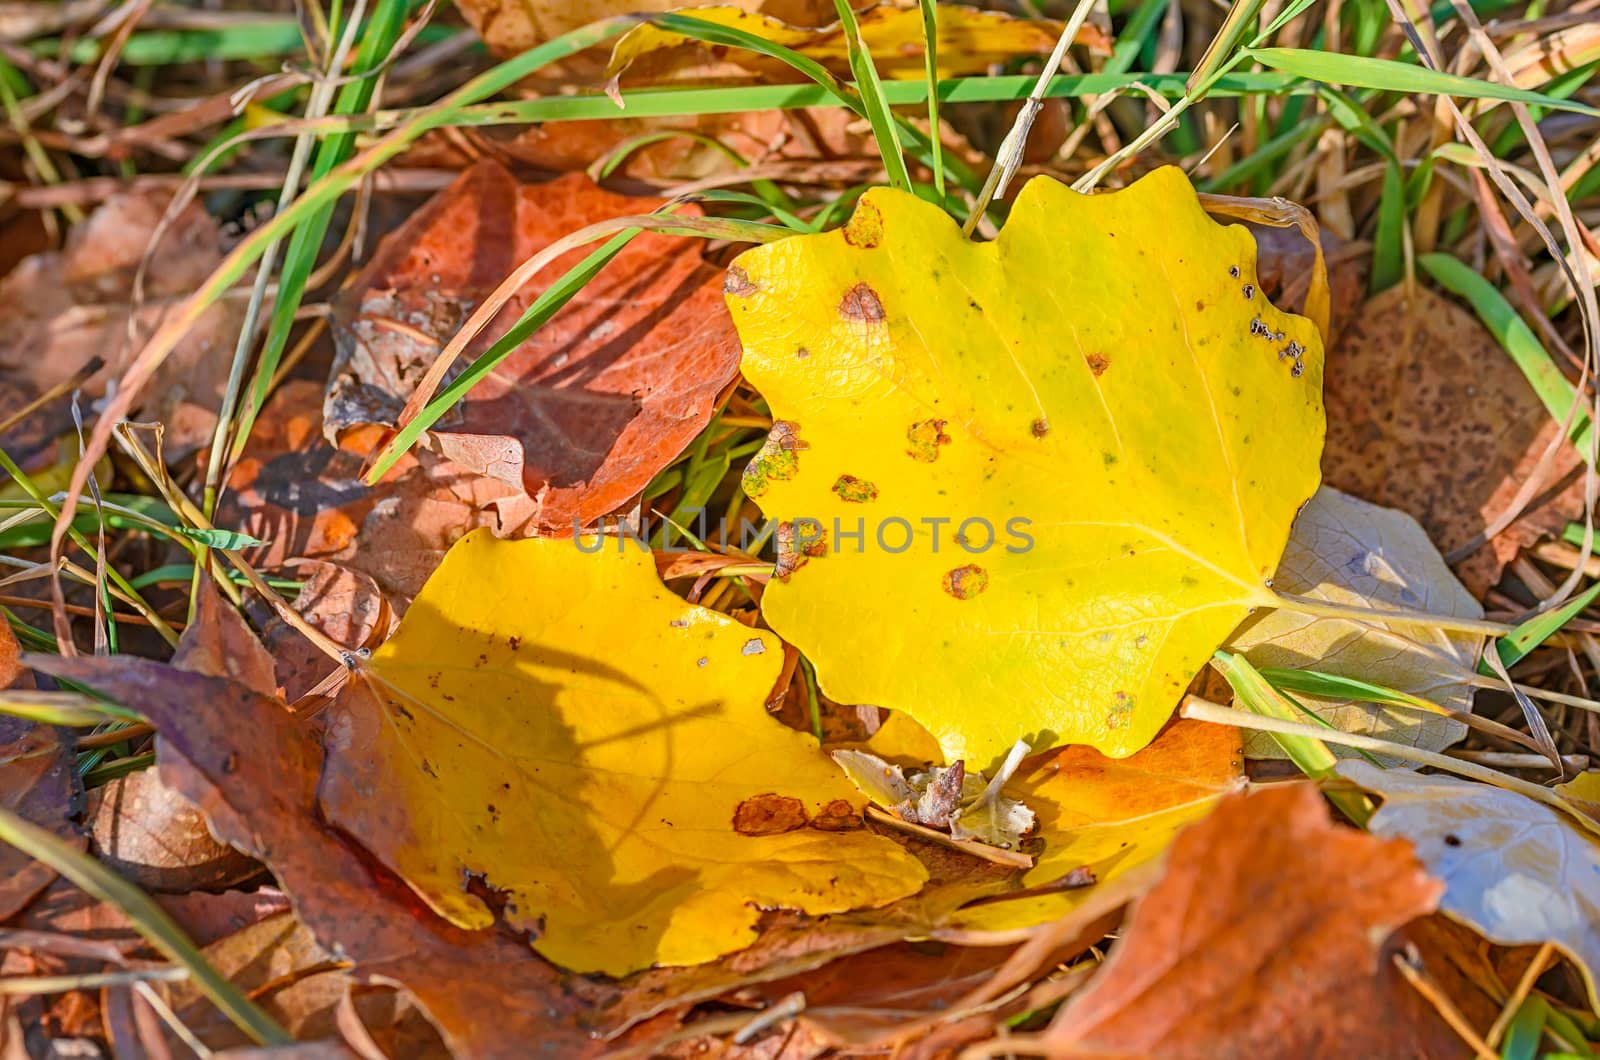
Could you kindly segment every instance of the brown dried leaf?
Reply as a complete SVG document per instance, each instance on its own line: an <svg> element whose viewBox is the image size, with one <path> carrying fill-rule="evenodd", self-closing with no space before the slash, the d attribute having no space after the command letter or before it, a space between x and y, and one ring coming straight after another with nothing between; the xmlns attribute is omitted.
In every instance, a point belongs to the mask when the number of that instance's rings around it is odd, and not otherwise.
<svg viewBox="0 0 1600 1060"><path fill-rule="evenodd" d="M557 971L530 954L524 941L492 932L463 932L426 911L403 883L380 872L360 850L322 825L316 807L316 787L323 757L319 736L305 720L292 717L270 688L248 687L211 674L197 673L143 659L121 656L113 658L29 658L39 671L78 680L142 712L157 729L160 776L202 809L218 837L266 861L292 900L302 922L327 949L355 963L350 973L363 981L402 983L416 996L453 1051L475 1057L521 1057L532 1040L561 1055L585 1056L592 1047L575 1019L585 1002ZM224 609L221 621L240 623L237 615Z"/></svg>
<svg viewBox="0 0 1600 1060"><path fill-rule="evenodd" d="M417 592L453 542L477 527L498 525L493 504L514 489L474 474L428 452L403 460L383 482L368 488L360 477L361 458L330 446L321 436L322 388L307 381L290 381L267 402L244 455L234 469L219 520L268 543L247 555L257 567L278 568L296 559L335 561L371 577L384 590L406 601Z"/></svg>
<svg viewBox="0 0 1600 1060"><path fill-rule="evenodd" d="M1372 502L1411 513L1446 555L1472 540L1504 510L1536 465L1558 428L1506 352L1469 312L1427 289L1396 286L1369 300L1340 343L1329 350L1325 393L1329 428L1322 466L1327 484ZM1481 598L1520 549L1559 529L1583 510L1581 480L1561 485L1581 464L1573 448L1564 446L1545 480L1547 503L1536 502L1501 535L1454 565L1469 590Z"/></svg>
<svg viewBox="0 0 1600 1060"><path fill-rule="evenodd" d="M621 508L690 443L709 420L718 394L737 372L739 346L721 296L721 274L702 260L693 242L648 232L636 238L547 325L516 349L425 436L428 447L465 468L520 492L499 502L503 534L538 531L563 535ZM336 441L361 428L392 425L422 374L470 313L521 261L590 222L655 210L665 200L617 197L576 173L545 184L521 185L499 164L480 162L383 242L373 262L342 296L334 319L339 352L329 382L323 431ZM579 247L558 259L526 285L465 351L471 357L486 350L545 289L589 252Z"/></svg>
<svg viewBox="0 0 1600 1060"><path fill-rule="evenodd" d="M338 1005L356 984L351 974L340 967L335 955L322 947L305 927L288 911L262 920L207 946L204 952L209 963L247 993L285 1029L300 1041L339 1038ZM374 990L359 995L354 1001L366 1027L407 1042L406 1060L436 1060L449 1055L433 1029L402 993ZM192 981L184 981L162 991L183 1024L211 1049L221 1050L249 1045L249 1039L206 999Z"/></svg>
<svg viewBox="0 0 1600 1060"><path fill-rule="evenodd" d="M1460 1054L1460 1040L1392 968L1384 941L1399 927L1435 908L1441 892L1403 841L1382 840L1332 824L1322 798L1312 785L1294 783L1227 798L1209 818L1185 831L1174 844L1163 879L1135 905L1123 935L1101 970L1040 1035L994 1041L989 1048L1060 1057L1098 1055L1170 1057L1437 1056Z"/></svg>
<svg viewBox="0 0 1600 1060"><path fill-rule="evenodd" d="M130 299L136 270L169 201L164 191L116 194L70 231L64 250L31 255L0 282L0 407L16 406L85 371L98 358L101 363L81 386L86 399L100 397L108 383L120 377L173 300L187 295L222 261L221 236L214 221L197 203L186 206L157 247L147 272L144 303L129 334ZM208 309L187 333L144 390L148 396L136 411L140 416L165 422L168 456L185 452L209 438L241 316L242 302L225 299ZM66 395L33 417L50 428L37 435L36 442L73 429Z"/></svg>

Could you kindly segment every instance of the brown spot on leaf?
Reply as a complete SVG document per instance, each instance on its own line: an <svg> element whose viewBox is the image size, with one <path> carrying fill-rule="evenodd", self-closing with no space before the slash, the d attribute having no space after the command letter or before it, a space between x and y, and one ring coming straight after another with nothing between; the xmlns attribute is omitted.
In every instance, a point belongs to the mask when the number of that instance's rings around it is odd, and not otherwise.
<svg viewBox="0 0 1600 1060"><path fill-rule="evenodd" d="M826 532L815 520L779 521L775 535L776 561L773 575L781 581L787 581L789 576L806 564L810 559L826 555L828 546ZM796 522L803 524L797 528Z"/></svg>
<svg viewBox="0 0 1600 1060"><path fill-rule="evenodd" d="M1132 697L1126 691L1117 691L1114 695L1113 705L1106 718L1106 727L1113 730L1127 727L1130 722L1134 704Z"/></svg>
<svg viewBox="0 0 1600 1060"><path fill-rule="evenodd" d="M944 591L958 600L970 600L984 591L988 587L989 576L982 567L970 564L950 570L943 576L942 583Z"/></svg>
<svg viewBox="0 0 1600 1060"><path fill-rule="evenodd" d="M845 319L868 323L880 323L885 320L885 312L882 303L873 289L864 282L858 282L846 292L839 305L839 314Z"/></svg>
<svg viewBox="0 0 1600 1060"><path fill-rule="evenodd" d="M724 293L732 295L747 296L756 292L759 288L749 277L746 271L741 266L733 265L727 269L724 282Z"/></svg>
<svg viewBox="0 0 1600 1060"><path fill-rule="evenodd" d="M1045 437L1050 431L1050 425L1047 419L1041 417L1033 421L1031 425L1031 432L1034 438L1041 439Z"/></svg>
<svg viewBox="0 0 1600 1060"><path fill-rule="evenodd" d="M849 802L841 799L832 801L821 810L810 822L811 828L827 831L841 831L860 827L861 819Z"/></svg>
<svg viewBox="0 0 1600 1060"><path fill-rule="evenodd" d="M844 501L850 503L866 503L875 500L878 495L878 489L874 483L846 474L841 474L833 486L833 491Z"/></svg>
<svg viewBox="0 0 1600 1060"><path fill-rule="evenodd" d="M749 836L763 836L780 834L806 827L807 815L800 800L771 793L766 793L749 798L738 804L733 817L733 827L739 834Z"/></svg>
<svg viewBox="0 0 1600 1060"><path fill-rule="evenodd" d="M878 246L883 237L883 220L881 212L871 201L862 201L857 206L851 217L844 227L843 234L845 241L852 246L869 249Z"/></svg>
<svg viewBox="0 0 1600 1060"><path fill-rule="evenodd" d="M907 429L907 437L911 447L907 449L907 455L921 462L934 462L939 456L939 447L949 443L951 439L944 431L947 421L942 419L930 419L914 423Z"/></svg>
<svg viewBox="0 0 1600 1060"><path fill-rule="evenodd" d="M1095 377L1101 376L1110 366L1110 360L1106 355L1099 353L1095 353L1085 356L1086 363Z"/></svg>
<svg viewBox="0 0 1600 1060"><path fill-rule="evenodd" d="M742 486L748 497L757 498L766 492L772 480L788 480L798 472L798 452L809 447L799 436L799 425L791 421L777 420L773 425L763 446L742 474Z"/></svg>

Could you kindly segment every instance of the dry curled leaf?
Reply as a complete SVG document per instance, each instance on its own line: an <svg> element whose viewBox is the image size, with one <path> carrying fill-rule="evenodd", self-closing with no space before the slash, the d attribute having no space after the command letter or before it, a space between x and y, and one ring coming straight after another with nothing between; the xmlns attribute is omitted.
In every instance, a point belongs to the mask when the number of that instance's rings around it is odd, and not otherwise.
<svg viewBox="0 0 1600 1060"><path fill-rule="evenodd" d="M1426 288L1400 284L1369 301L1330 354L1327 379L1328 437L1322 465L1329 485L1374 503L1406 511L1417 519L1440 550L1448 555L1475 539L1507 507L1536 466L1558 428L1510 357L1471 313ZM1454 564L1465 586L1480 597L1521 548L1560 528L1583 511L1581 482L1560 485L1582 463L1572 447L1563 445L1548 472L1542 500L1491 542Z"/></svg>
<svg viewBox="0 0 1600 1060"><path fill-rule="evenodd" d="M1415 520L1405 513L1372 505L1323 486L1299 515L1273 584L1280 591L1338 605L1416 611L1474 619L1483 618L1482 607L1462 587ZM1440 629L1432 624L1316 617L1275 609L1251 617L1231 637L1229 649L1243 653L1254 666L1305 669L1375 683L1461 713L1472 711L1472 671L1482 644L1482 636ZM1297 693L1296 699L1339 730L1374 736L1428 750L1440 750L1462 739L1466 723L1438 713ZM1256 759L1287 757L1269 733L1251 733L1246 737L1245 752ZM1331 744L1335 754L1356 752Z"/></svg>
<svg viewBox="0 0 1600 1060"><path fill-rule="evenodd" d="M1454 1055L1460 1044L1427 1005L1390 969L1384 940L1400 926L1433 910L1442 891L1403 842L1379 839L1334 825L1315 786L1295 783L1228 798L1206 819L1186 830L1174 843L1162 880L1138 902L1108 960L1084 990L1069 1000L1046 1032L994 1043L1000 1049L1060 1056L1252 1057Z"/></svg>
<svg viewBox="0 0 1600 1060"><path fill-rule="evenodd" d="M1560 813L1515 791L1444 775L1422 775L1404 769L1380 769L1366 762L1346 761L1338 766L1341 775L1385 800L1368 825L1374 834L1409 839L1426 868L1445 883L1441 910L1470 925L1491 941L1507 945L1552 942L1571 958L1583 972L1591 1004L1597 1004L1596 976L1600 969L1600 846Z"/></svg>
<svg viewBox="0 0 1600 1060"><path fill-rule="evenodd" d="M843 749L832 751L830 756L871 801L908 823L948 832L953 840L977 842L1007 849L1014 848L1036 823L1035 813L1020 801L1000 794L1012 771L1005 768L991 780L980 773L968 772L960 759L948 767L934 765L908 776L901 767L862 750Z"/></svg>
<svg viewBox="0 0 1600 1060"><path fill-rule="evenodd" d="M255 1000L281 1026L300 1042L339 1037L337 1011L342 999L355 985L352 976L328 950L288 911L261 920L204 947L207 962ZM440 1060L448 1055L433 1029L404 996L390 990L365 992L353 998L364 1025L396 1043L404 1043L407 1059ZM213 1050L236 1049L249 1044L249 1039L217 1010L190 980L157 989L188 1030Z"/></svg>
<svg viewBox="0 0 1600 1060"><path fill-rule="evenodd" d="M706 426L719 393L737 372L738 342L717 293L717 275L688 238L648 233L637 236L546 325L515 349L426 434L424 445L469 471L514 492L496 500L503 531L567 535L624 506ZM476 305L523 261L562 237L592 222L655 211L665 200L622 197L603 190L578 173L544 184L520 184L498 163L475 165L383 243L373 261L342 295L334 318L338 351L326 398L324 430L331 440L394 423L422 374ZM466 350L469 357L485 351L541 293L594 249L586 246L564 254L526 284Z"/></svg>
<svg viewBox="0 0 1600 1060"><path fill-rule="evenodd" d="M1246 223L1258 247L1257 270L1260 285L1272 299L1287 310L1303 314L1313 272L1315 251L1299 228ZM1364 244L1346 242L1324 226L1319 229L1319 237L1326 263L1330 290L1330 327L1327 343L1336 344L1359 311L1365 291L1371 249Z"/></svg>
<svg viewBox="0 0 1600 1060"><path fill-rule="evenodd" d="M1315 490L1323 426L1320 341L1309 321L1277 312L1257 289L1250 235L1209 219L1182 171L1167 167L1120 191L1086 197L1042 176L1023 188L997 241L972 243L940 208L887 188L867 192L842 230L781 240L742 254L728 271L727 296L744 344L743 370L778 418L766 447L745 472L744 489L779 525L779 566L761 601L766 621L814 660L822 687L834 700L903 709L937 736L947 755L985 769L1021 736L1038 746L1075 741L1124 757L1150 742L1211 652L1252 608L1275 600L1268 586L1297 509Z"/></svg>
<svg viewBox="0 0 1600 1060"><path fill-rule="evenodd" d="M921 865L892 841L859 831L861 800L812 738L770 719L762 705L779 674L782 651L776 638L673 596L658 581L650 555L630 546L587 553L571 540L500 541L481 531L458 542L390 638L348 684L329 723L329 764L321 795L326 814L414 887L438 913L466 928L486 928L499 919L532 935L533 948L565 968L619 975L655 964L695 964L752 943L761 908L792 908L817 915L882 904L916 891L927 877Z"/></svg>
<svg viewBox="0 0 1600 1060"><path fill-rule="evenodd" d="M201 813L180 794L163 784L155 770L145 770L114 780L91 793L89 819L94 855L124 878L151 892L183 893L194 890L219 890L239 884L261 873L258 862L212 837Z"/></svg>

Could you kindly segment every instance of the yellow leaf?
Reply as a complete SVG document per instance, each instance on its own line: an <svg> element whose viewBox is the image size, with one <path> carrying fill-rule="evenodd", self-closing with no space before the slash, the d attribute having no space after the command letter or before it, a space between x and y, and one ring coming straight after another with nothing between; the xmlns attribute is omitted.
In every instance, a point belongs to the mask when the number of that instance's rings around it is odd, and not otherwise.
<svg viewBox="0 0 1600 1060"><path fill-rule="evenodd" d="M1018 882L1024 890L1045 889L1079 869L1088 869L1100 887L1161 855L1181 829L1209 814L1219 799L1244 787L1240 732L1230 727L1180 719L1148 746L1127 759L1109 759L1086 747L1074 747L1030 760L1006 790L1008 796L1022 800L1038 814L1037 834L1044 843L1034 865ZM1028 927L1070 914L1094 889L1090 887L984 903L951 914L950 926L979 930L1005 930Z"/></svg>
<svg viewBox="0 0 1600 1060"><path fill-rule="evenodd" d="M879 730L861 745L864 750L897 764L910 767L945 764L938 742L918 723L901 712L892 712L884 720Z"/></svg>
<svg viewBox="0 0 1600 1060"><path fill-rule="evenodd" d="M1003 13L952 5L938 7L937 54L940 76L947 78L982 72L989 65L1027 55L1049 55L1063 28L1059 21L1018 19ZM837 21L817 29L792 25L771 16L728 5L680 8L677 14L740 30L799 52L838 73L849 71L847 37ZM925 78L923 15L919 8L881 5L859 13L860 33L881 75L887 78ZM625 34L615 46L605 75L614 80L641 56L685 44L685 38L670 30L646 22ZM725 60L798 80L803 77L788 66L747 51L729 48ZM1088 25L1077 36L1078 43L1102 44L1104 35Z"/></svg>
<svg viewBox="0 0 1600 1060"><path fill-rule="evenodd" d="M1280 602L1268 586L1297 510L1316 490L1323 431L1321 343L1310 321L1276 311L1256 287L1253 242L1245 229L1213 223L1180 170L1166 167L1122 191L1086 197L1042 176L1024 187L998 240L971 243L939 208L887 188L868 192L843 230L782 240L740 255L727 276L728 300L744 346L743 371L778 418L769 445L746 472L746 489L779 525L779 568L762 601L768 623L815 662L822 687L837 702L876 704L910 714L937 736L947 755L984 770L1016 740L1087 743L1116 758L1138 751L1160 730L1190 679L1251 608Z"/></svg>
<svg viewBox="0 0 1600 1060"><path fill-rule="evenodd" d="M572 540L501 541L480 530L457 542L409 610L398 630L361 669L330 724L323 802L329 817L402 877L441 915L466 928L489 928L496 916L484 896L496 896L508 925L532 933L534 948L565 969L619 975L655 964L694 964L747 946L763 908L788 908L819 915L886 903L918 890L927 873L895 842L857 830L862 800L810 736L787 729L762 707L781 669L779 640L671 595L656 578L652 557L632 546L584 554Z"/></svg>

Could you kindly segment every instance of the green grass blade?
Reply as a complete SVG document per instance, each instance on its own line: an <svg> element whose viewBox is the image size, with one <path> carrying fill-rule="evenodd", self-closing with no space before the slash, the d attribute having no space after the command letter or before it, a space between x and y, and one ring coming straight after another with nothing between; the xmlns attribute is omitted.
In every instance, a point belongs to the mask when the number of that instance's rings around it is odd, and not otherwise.
<svg viewBox="0 0 1600 1060"><path fill-rule="evenodd" d="M1600 118L1600 110L1571 100L1562 100L1542 93L1442 72L1395 60L1328 53L1307 49L1279 48L1246 48L1245 54L1266 66L1317 82L1412 94L1444 95L1487 100L1520 102Z"/></svg>
<svg viewBox="0 0 1600 1060"><path fill-rule="evenodd" d="M883 84L879 77L849 0L833 0L846 39L851 69L879 150L890 186L907 191L911 191L912 183L905 161L896 123L890 111ZM937 127L933 137L937 139Z"/></svg>
<svg viewBox="0 0 1600 1060"><path fill-rule="evenodd" d="M1257 672L1270 684L1279 691L1417 708L1437 713L1441 710L1436 704L1415 695L1363 680L1306 669L1261 667Z"/></svg>
<svg viewBox="0 0 1600 1060"><path fill-rule="evenodd" d="M332 201L306 218L292 233L279 276L278 292L252 384L234 429L231 456L235 460L242 451L267 395L268 387L278 367L334 211ZM333 107L334 114L360 114L370 106L378 79L368 75L387 60L405 25L407 0L381 0L357 47L349 72L355 79L341 88ZM354 133L335 133L319 144L309 177L313 185L350 157L356 143Z"/></svg>
<svg viewBox="0 0 1600 1060"><path fill-rule="evenodd" d="M1493 284L1450 254L1432 253L1419 256L1418 262L1433 279L1450 292L1466 300L1513 360L1550 414L1559 423L1567 420L1577 393L1528 325ZM1585 460L1593 464L1593 424L1581 408L1570 425L1569 437Z"/></svg>
<svg viewBox="0 0 1600 1060"><path fill-rule="evenodd" d="M839 90L813 83L679 88L640 88L625 93L626 110L602 93L498 101L459 107L448 119L428 125L473 127L600 119L695 116L775 109L804 109L840 105ZM1182 98L1187 74L1178 72L1169 74L1062 74L1054 76L1044 90L1045 98L1086 98L1140 84L1161 96ZM938 93L940 105L1024 100L1036 86L1038 77L1023 75L955 78L939 82ZM1222 74L1209 90L1210 97L1315 95L1316 87L1290 74L1269 71ZM422 110L380 111L375 117L322 119L313 126L320 131L360 131L395 128L418 117ZM925 106L929 87L920 79L883 82L884 95L891 106ZM846 105L859 112L860 103L845 85ZM946 156L947 176L956 176L956 157ZM905 125L900 132L912 142L915 127Z"/></svg>
<svg viewBox="0 0 1600 1060"><path fill-rule="evenodd" d="M50 832L5 809L0 809L0 840L43 863L97 899L121 909L143 937L174 962L186 968L198 989L239 1029L261 1045L291 1045L294 1039L243 993L212 966L172 919L139 889L88 855L75 850Z"/></svg>
<svg viewBox="0 0 1600 1060"><path fill-rule="evenodd" d="M1493 647L1505 667L1509 669L1524 658L1574 618L1600 595L1600 583L1597 583L1556 609L1533 617L1495 641ZM1495 677L1493 669L1486 661L1480 661L1478 670L1481 675Z"/></svg>
<svg viewBox="0 0 1600 1060"><path fill-rule="evenodd" d="M1262 0L1234 0L1227 14L1189 78L1189 86L1197 99L1204 95L1203 85L1212 77L1233 54L1234 49L1245 34L1262 5Z"/></svg>
<svg viewBox="0 0 1600 1060"><path fill-rule="evenodd" d="M945 196L945 181L942 142L939 131L938 101L936 87L938 82L937 51L937 0L919 0L923 18L926 80L929 87L928 98L929 127L932 144L932 168L935 187L942 202Z"/></svg>
<svg viewBox="0 0 1600 1060"><path fill-rule="evenodd" d="M1145 42L1155 31L1159 23L1159 17L1168 7L1168 0L1141 0L1140 5L1118 35L1111 55L1102 68L1102 73L1119 74L1127 72L1137 58Z"/></svg>
<svg viewBox="0 0 1600 1060"><path fill-rule="evenodd" d="M1532 994L1524 1000L1507 1026L1500 1054L1502 1060L1537 1060L1550 1008L1542 996Z"/></svg>
<svg viewBox="0 0 1600 1060"><path fill-rule="evenodd" d="M41 724L74 727L85 727L110 722L139 722L144 719L136 713L83 692L49 692L26 689L0 689L0 714L21 718Z"/></svg>
<svg viewBox="0 0 1600 1060"><path fill-rule="evenodd" d="M1404 181L1400 165L1392 159L1385 164L1378 210L1378 217L1374 237L1373 262L1368 292L1375 294L1400 282L1405 275L1404 233L1406 210Z"/></svg>
<svg viewBox="0 0 1600 1060"><path fill-rule="evenodd" d="M784 63L818 84L844 89L844 83L817 61L796 50L769 40L758 34L692 16L693 8L688 8L689 13L668 12L647 16L645 20L659 28L703 43L747 50ZM631 93L627 98L631 110Z"/></svg>
<svg viewBox="0 0 1600 1060"><path fill-rule="evenodd" d="M1213 654L1212 665L1227 681L1234 692L1236 703L1256 714L1295 723L1308 716L1326 726L1326 722L1311 712L1300 709L1287 697L1277 691L1243 655L1219 650ZM1318 781L1336 780L1338 758L1319 740L1302 735L1272 732L1273 739L1304 774ZM1353 822L1363 825L1371 813L1369 801L1358 792L1336 792L1329 792L1329 799Z"/></svg>

